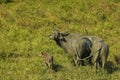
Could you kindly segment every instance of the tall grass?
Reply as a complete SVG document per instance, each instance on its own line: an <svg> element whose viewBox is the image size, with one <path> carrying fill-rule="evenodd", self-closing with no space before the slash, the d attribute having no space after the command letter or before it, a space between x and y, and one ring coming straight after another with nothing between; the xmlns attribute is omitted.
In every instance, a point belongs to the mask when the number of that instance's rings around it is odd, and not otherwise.
<svg viewBox="0 0 120 80"><path fill-rule="evenodd" d="M0 4L4 3L8 3L12 1L13 0L0 0Z"/></svg>
<svg viewBox="0 0 120 80"><path fill-rule="evenodd" d="M56 80L84 80L82 79L89 80L119 80L120 71L120 66L115 63L113 55L115 54L119 54L120 43L119 38L120 40L120 32L119 28L120 24L120 1L118 0L88 0L90 1L82 0L76 0L78 1L72 0L14 0L14 1L7 4L5 3L0 4L0 76L1 80ZM110 47L110 54L108 60L108 71L103 71L100 69L96 75L95 70L95 68L88 65L86 66L74 67L71 65L66 53L60 48L56 45L54 41L50 40L48 36L54 28L58 28L59 30L63 32L67 30L72 33L76 33L82 35L95 35L100 37L103 38ZM44 64L38 56L38 53L42 51L47 52L53 55L55 59L55 64L59 65L58 66L58 71L54 73L50 73L45 69Z"/></svg>

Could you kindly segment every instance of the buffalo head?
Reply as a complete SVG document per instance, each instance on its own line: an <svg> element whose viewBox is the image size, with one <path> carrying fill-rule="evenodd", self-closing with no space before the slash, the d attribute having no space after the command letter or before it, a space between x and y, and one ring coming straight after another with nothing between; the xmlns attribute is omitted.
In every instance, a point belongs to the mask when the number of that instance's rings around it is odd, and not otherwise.
<svg viewBox="0 0 120 80"><path fill-rule="evenodd" d="M70 33L63 32L65 33L61 33L59 30L55 29L54 29L52 33L52 34L49 35L49 38L55 40L63 40L64 38L64 36L66 36Z"/></svg>

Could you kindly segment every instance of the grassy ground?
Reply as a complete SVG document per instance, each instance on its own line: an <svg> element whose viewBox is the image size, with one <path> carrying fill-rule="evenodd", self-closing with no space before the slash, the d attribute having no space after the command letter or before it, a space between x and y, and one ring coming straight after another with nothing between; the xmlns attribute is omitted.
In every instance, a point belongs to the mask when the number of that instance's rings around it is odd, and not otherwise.
<svg viewBox="0 0 120 80"><path fill-rule="evenodd" d="M120 20L120 0L12 0L12 2L6 3L2 3L3 0L2 0L0 4L0 79L3 80L119 80L120 78L120 65L117 65L114 60L114 54L118 54L120 55ZM64 31L68 30L69 32L76 33L83 35L94 35L98 36L102 38L109 44L110 48L110 53L108 59L108 67L107 71L99 70L97 74L95 72L95 68L88 65L86 66L75 67L71 66L70 62L67 57L67 56L62 49L57 46L54 41L51 41L48 37L48 36L54 28L58 28L60 31ZM57 72L50 73L45 69L44 64L40 58L38 57L38 53L42 51L47 52L53 55L55 59L55 62L57 66Z"/></svg>

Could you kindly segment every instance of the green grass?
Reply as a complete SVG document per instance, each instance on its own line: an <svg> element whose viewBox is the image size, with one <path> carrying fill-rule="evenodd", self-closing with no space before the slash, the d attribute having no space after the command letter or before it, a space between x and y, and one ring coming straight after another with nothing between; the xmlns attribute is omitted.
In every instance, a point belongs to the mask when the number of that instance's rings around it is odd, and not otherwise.
<svg viewBox="0 0 120 80"><path fill-rule="evenodd" d="M117 65L114 60L114 54L118 54L120 55L120 20L120 0L12 0L12 2L6 3L0 3L0 79L3 80L119 80L120 78L120 65ZM107 71L99 70L97 75L95 72L95 68L88 65L87 66L73 67L64 51L55 44L55 42L49 39L48 36L52 31L54 28L58 28L62 32L67 30L72 33L77 33L81 35L95 35L100 37L103 38L110 47L110 53L108 59L109 63L108 64L108 73ZM55 63L60 66L58 66L58 71L56 72L50 73L45 69L44 64L40 58L38 57L38 53L42 51L47 52L53 55L55 59Z"/></svg>

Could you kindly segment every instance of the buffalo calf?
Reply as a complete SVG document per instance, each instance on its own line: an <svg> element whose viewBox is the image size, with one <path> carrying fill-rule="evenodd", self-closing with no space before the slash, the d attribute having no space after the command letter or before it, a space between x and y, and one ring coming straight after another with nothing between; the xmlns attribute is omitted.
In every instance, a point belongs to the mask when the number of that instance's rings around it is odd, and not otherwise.
<svg viewBox="0 0 120 80"><path fill-rule="evenodd" d="M52 70L54 70L53 65L54 67L53 60L53 56L49 54L42 52L39 54L40 59L41 57L42 59L45 63L46 67Z"/></svg>

